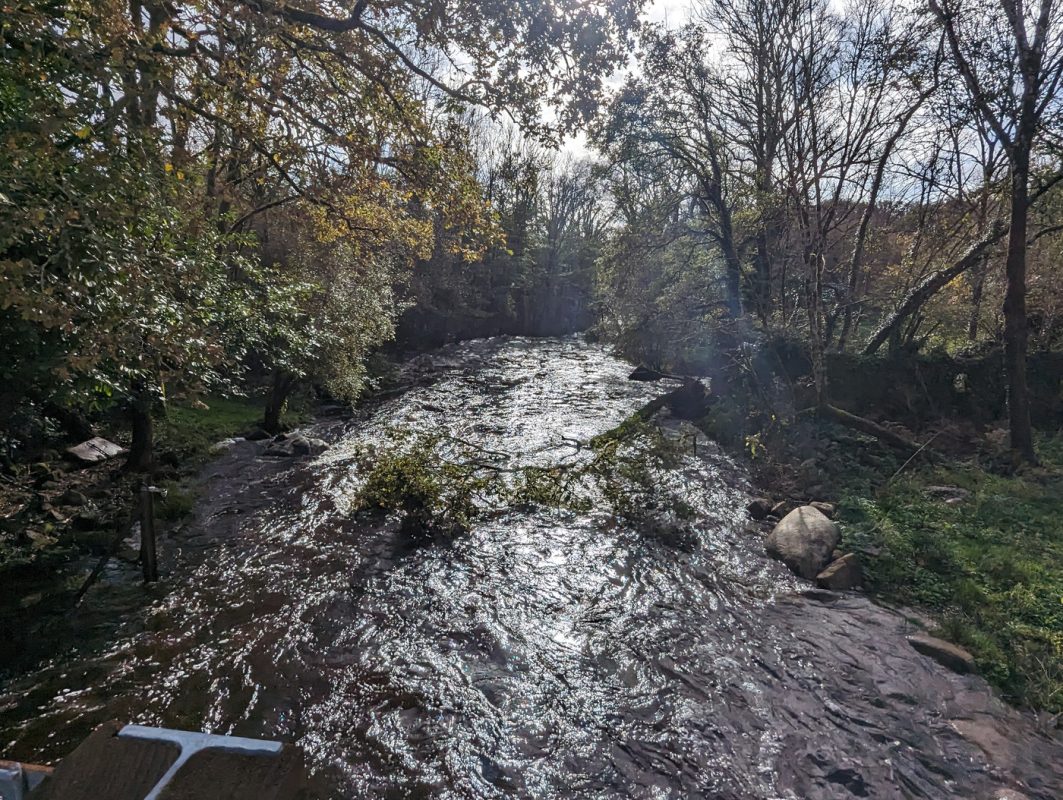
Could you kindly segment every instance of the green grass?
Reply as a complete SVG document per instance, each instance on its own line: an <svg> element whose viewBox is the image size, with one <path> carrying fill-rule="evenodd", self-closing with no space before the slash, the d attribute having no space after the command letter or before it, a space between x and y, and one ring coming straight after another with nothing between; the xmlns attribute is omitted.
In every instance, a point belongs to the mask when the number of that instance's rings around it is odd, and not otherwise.
<svg viewBox="0 0 1063 800"><path fill-rule="evenodd" d="M168 408L166 416L158 421L157 438L159 452L167 454L176 463L183 465L200 462L209 457L211 446L226 438L243 435L262 423L263 403L259 398L231 398L209 397L204 400L207 409L173 404Z"/></svg>
<svg viewBox="0 0 1063 800"><path fill-rule="evenodd" d="M999 476L972 466L929 469L888 482L870 497L855 487L840 507L845 540L851 548L863 551L869 589L884 600L928 610L939 620L940 634L970 649L983 675L1017 703L1054 712L1063 712L1063 436L1041 439L1039 451L1045 466L1018 477ZM971 492L967 501L953 506L928 496L925 490L930 485L955 485Z"/></svg>

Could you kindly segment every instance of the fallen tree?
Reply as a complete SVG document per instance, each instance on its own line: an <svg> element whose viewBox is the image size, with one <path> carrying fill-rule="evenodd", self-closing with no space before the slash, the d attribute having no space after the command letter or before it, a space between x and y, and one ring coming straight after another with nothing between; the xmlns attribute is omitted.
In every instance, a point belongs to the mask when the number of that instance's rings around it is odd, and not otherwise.
<svg viewBox="0 0 1063 800"><path fill-rule="evenodd" d="M983 236L970 246L959 259L946 268L930 273L908 293L898 308L888 316L869 339L863 350L863 355L872 355L878 351L880 347L897 333L906 320L921 309L925 303L957 277L980 262L985 256L990 248L1003 238L1009 228L1007 224L998 218L989 227Z"/></svg>

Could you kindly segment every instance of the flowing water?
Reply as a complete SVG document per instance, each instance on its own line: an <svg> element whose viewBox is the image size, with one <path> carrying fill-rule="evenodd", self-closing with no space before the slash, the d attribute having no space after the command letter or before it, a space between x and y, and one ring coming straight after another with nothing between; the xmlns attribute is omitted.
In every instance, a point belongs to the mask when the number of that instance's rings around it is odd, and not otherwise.
<svg viewBox="0 0 1063 800"><path fill-rule="evenodd" d="M523 511L489 515L454 543L413 544L392 524L370 524L349 513L359 477L354 453L360 444L385 442L392 427L450 434L510 457L510 464L553 463L573 455L574 443L608 430L664 388L625 380L629 367L600 347L572 339L489 339L454 346L408 361L401 380L411 388L347 421L322 422L311 431L334 442L327 454L298 462L263 459L261 443L242 442L206 469L196 518L169 540L166 577L145 609L127 568L115 567L84 602L85 627L107 632L5 685L0 696L0 743L7 757L35 760L60 758L97 724L108 719L294 741L308 754L315 797L990 798L1010 786L1033 798L1063 798L1063 745L1037 730L1034 718L1004 706L979 678L952 674L907 646L905 619L858 596L800 595L810 587L764 556L758 535L744 530L744 480L739 468L705 441L662 481L697 510L690 536L677 540L613 520L606 512Z"/></svg>

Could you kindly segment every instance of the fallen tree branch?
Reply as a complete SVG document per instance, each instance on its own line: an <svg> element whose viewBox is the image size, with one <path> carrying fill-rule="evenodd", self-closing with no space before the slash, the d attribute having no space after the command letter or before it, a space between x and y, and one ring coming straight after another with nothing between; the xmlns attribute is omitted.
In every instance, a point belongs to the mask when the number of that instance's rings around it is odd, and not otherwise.
<svg viewBox="0 0 1063 800"><path fill-rule="evenodd" d="M842 409L828 404L817 409L819 414L826 418L857 431L870 435L895 448L911 454L915 454L926 448L929 443L922 445L866 418L858 416Z"/></svg>

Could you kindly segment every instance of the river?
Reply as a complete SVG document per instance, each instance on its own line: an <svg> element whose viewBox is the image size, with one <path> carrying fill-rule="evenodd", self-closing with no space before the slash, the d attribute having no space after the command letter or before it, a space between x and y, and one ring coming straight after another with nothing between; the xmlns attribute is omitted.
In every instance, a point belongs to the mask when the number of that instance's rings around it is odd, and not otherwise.
<svg viewBox="0 0 1063 800"><path fill-rule="evenodd" d="M859 595L802 596L808 585L765 556L758 536L745 529L746 480L741 469L704 438L662 481L662 503L680 496L696 510L689 536L677 539L617 521L603 509L586 512L521 509L487 515L455 542L410 543L394 524L370 523L351 514L350 503L359 483L356 453L364 444L384 444L395 428L450 434L524 464L548 464L571 455L575 443L610 429L663 388L625 380L630 366L584 340L502 338L455 345L407 360L399 379L409 389L373 404L350 420L323 420L309 430L334 444L323 456L294 462L262 458L263 443L241 442L204 469L195 517L167 540L163 580L146 604L127 567L113 566L77 612L97 634L0 688L0 746L7 758L58 759L99 723L108 719L293 741L308 754L314 798L688 798L997 798L1009 786L1041 800L1063 797L1063 746L1038 731L1035 718L1001 703L981 678L950 673L906 645L909 622Z"/></svg>

